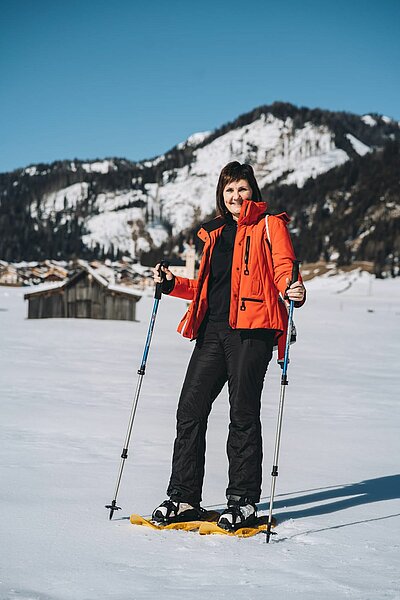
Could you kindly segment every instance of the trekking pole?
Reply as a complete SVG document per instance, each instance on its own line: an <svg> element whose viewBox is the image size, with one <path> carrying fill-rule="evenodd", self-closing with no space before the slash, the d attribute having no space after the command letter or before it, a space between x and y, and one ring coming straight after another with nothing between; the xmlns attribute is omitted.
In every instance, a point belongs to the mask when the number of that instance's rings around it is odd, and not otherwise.
<svg viewBox="0 0 400 600"><path fill-rule="evenodd" d="M125 462L128 456L128 449L134 421L140 392L143 378L145 374L146 364L153 332L156 317L159 303L162 295L162 282L156 284L155 288L153 308L144 349L143 355L140 367L137 372L139 376L138 379L130 416L124 445L121 456L121 460L118 474L114 497L111 504L105 506L110 512L109 519L111 520L115 511L122 508L116 505L117 497L120 485ZM161 266L168 268L169 264L167 261L161 261L159 271L161 278L164 279L165 275L161 270Z"/></svg>
<svg viewBox="0 0 400 600"><path fill-rule="evenodd" d="M272 521L272 516L274 497L275 493L276 479L278 475L278 464L281 436L284 403L286 386L288 385L287 372L289 360L289 351L293 318L294 301L290 301L288 320L287 332L284 359L281 380L280 398L277 425L276 432L273 465L271 475L271 484L270 501L268 522L266 532L266 542L269 543L271 535L276 533L271 531ZM294 259L290 285L298 280L300 261Z"/></svg>

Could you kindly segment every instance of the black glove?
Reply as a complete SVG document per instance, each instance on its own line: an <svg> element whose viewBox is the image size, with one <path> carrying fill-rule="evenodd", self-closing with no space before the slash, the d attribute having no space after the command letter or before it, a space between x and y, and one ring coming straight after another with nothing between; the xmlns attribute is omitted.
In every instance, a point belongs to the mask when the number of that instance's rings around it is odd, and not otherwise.
<svg viewBox="0 0 400 600"><path fill-rule="evenodd" d="M174 288L175 282L175 276L172 276L174 277L170 280L166 279L166 278L162 281L162 285L161 287L162 293L167 295L171 293Z"/></svg>

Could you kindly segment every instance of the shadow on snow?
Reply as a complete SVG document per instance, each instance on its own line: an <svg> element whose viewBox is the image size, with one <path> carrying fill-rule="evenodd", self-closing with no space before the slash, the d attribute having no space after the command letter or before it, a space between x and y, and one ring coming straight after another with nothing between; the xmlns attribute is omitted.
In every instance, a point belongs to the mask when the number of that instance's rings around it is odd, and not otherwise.
<svg viewBox="0 0 400 600"><path fill-rule="evenodd" d="M312 504L306 508L281 512L277 514L279 521L290 519L296 519L327 514L357 506L400 498L400 474L382 477L344 485L318 489L306 490L278 496L274 502L274 510ZM269 510L269 499L263 498L264 502L259 505L259 510Z"/></svg>

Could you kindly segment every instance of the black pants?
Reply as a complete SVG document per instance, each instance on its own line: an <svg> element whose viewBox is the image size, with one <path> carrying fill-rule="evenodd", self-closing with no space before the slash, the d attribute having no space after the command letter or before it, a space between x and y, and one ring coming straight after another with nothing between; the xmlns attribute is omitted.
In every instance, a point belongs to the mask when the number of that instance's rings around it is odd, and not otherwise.
<svg viewBox="0 0 400 600"><path fill-rule="evenodd" d="M256 502L260 500L262 471L262 443L260 414L262 389L265 375L272 354L274 330L232 330L228 324L207 322L202 329L190 360L179 401L177 413L177 433L174 445L172 472L167 493L173 499L195 504L200 503L204 474L207 423L213 402L228 380L230 419L227 449L229 464L229 482L226 495L246 496Z"/></svg>

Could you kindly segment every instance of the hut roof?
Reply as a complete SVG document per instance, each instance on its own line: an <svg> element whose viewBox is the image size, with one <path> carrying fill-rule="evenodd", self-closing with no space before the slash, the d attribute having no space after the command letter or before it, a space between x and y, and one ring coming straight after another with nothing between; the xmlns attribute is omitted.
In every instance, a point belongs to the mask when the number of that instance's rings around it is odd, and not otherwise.
<svg viewBox="0 0 400 600"><path fill-rule="evenodd" d="M29 286L32 288L32 291L24 294L24 299L28 299L33 296L38 295L42 293L45 293L65 287L66 282L67 280L64 281L52 282Z"/></svg>
<svg viewBox="0 0 400 600"><path fill-rule="evenodd" d="M103 289L119 295L125 295L136 298L138 300L143 296L142 292L125 286L111 284L85 261L79 260L78 262L79 266L78 270L74 271L68 278L63 281L47 283L32 286L32 291L25 294L24 299L26 300L39 295L46 294L59 293L59 291L68 287L74 284L76 280L81 278L83 273L86 272L92 276L99 284Z"/></svg>

